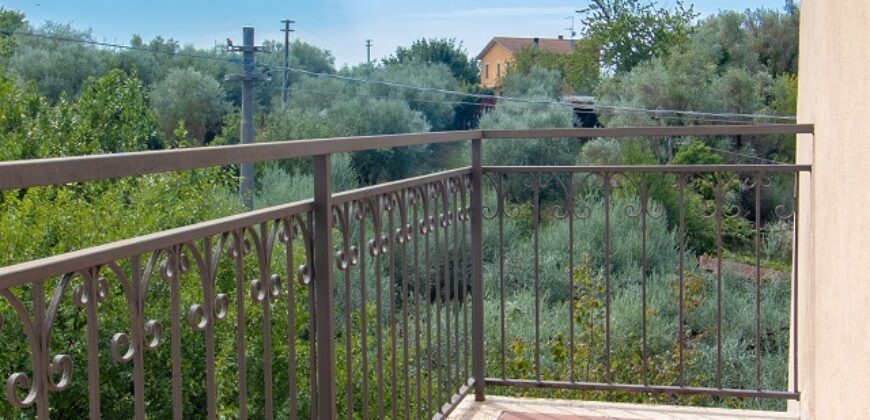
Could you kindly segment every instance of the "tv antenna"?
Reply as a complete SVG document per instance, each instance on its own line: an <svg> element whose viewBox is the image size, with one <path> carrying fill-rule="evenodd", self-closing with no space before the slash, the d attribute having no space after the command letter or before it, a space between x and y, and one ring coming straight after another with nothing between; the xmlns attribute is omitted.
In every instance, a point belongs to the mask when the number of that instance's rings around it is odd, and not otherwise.
<svg viewBox="0 0 870 420"><path fill-rule="evenodd" d="M564 29L569 32L571 40L572 39L574 39L577 33L575 29L575 16L571 15L572 16L567 16L563 19L570 19L571 21L570 27L566 28Z"/></svg>

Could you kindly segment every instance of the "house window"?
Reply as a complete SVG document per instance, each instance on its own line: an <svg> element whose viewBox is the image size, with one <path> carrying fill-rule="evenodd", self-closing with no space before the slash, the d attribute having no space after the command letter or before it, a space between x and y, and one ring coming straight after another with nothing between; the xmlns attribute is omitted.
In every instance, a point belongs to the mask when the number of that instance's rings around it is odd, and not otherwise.
<svg viewBox="0 0 870 420"><path fill-rule="evenodd" d="M490 78L489 68L490 69L489 63L486 63L485 66L485 78L488 79Z"/></svg>
<svg viewBox="0 0 870 420"><path fill-rule="evenodd" d="M500 78L501 76L501 63L497 63L497 76L495 77Z"/></svg>

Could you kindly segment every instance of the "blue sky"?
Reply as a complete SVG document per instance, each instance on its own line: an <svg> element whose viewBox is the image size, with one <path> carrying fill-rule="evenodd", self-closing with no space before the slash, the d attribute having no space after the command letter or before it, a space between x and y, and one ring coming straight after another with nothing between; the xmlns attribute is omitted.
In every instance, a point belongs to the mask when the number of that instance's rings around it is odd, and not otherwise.
<svg viewBox="0 0 870 420"><path fill-rule="evenodd" d="M112 0L0 0L1 6L24 11L30 22L37 25L47 20L71 24L80 28L91 28L98 41L127 43L134 32L147 39L160 35L203 47L225 42L225 38L241 39L241 26L255 26L258 40L267 38L282 39L280 19L296 19L296 36L333 52L338 65L358 63L365 60L365 38L373 39L373 59L389 55L398 45L405 45L421 37L454 37L462 41L471 54L476 55L493 36L528 36L553 37L566 33L571 21L565 17L587 4L587 0L540 0L532 1L502 0L448 0L430 1L408 0L372 0L368 1L336 0L299 1L258 0L160 0L138 1ZM694 0L696 10L706 15L725 9L740 10L757 7L782 8L785 0ZM660 0L664 5L675 0Z"/></svg>

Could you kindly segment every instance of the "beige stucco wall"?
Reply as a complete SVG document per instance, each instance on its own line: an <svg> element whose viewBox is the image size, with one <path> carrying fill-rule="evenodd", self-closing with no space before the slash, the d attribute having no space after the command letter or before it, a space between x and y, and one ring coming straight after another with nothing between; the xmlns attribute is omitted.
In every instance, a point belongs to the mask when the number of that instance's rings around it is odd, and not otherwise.
<svg viewBox="0 0 870 420"><path fill-rule="evenodd" d="M801 183L801 203L799 260L800 264L799 382L802 395L800 408L803 419L849 419L870 418L870 0L803 0L801 14L798 121L815 124L815 136L800 136L798 144L798 161L813 163L813 174L804 176Z"/></svg>

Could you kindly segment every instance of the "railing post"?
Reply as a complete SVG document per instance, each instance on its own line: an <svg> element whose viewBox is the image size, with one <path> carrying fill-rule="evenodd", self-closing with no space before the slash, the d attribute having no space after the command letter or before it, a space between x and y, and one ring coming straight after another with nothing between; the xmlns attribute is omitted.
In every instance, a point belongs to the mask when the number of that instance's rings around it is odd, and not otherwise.
<svg viewBox="0 0 870 420"><path fill-rule="evenodd" d="M336 418L336 392L335 351L334 347L335 327L332 311L334 306L332 264L332 186L330 154L313 156L314 196L314 234L313 255L314 275L313 279L316 307L321 313L316 315L316 336L317 380L316 394L318 419L332 420Z"/></svg>
<svg viewBox="0 0 870 420"><path fill-rule="evenodd" d="M482 138L472 139L472 175L471 202L471 232L472 286L472 375L474 379L475 395L475 401L485 401L484 329L483 318L484 317L482 258L483 195L482 188L483 184L482 157Z"/></svg>

